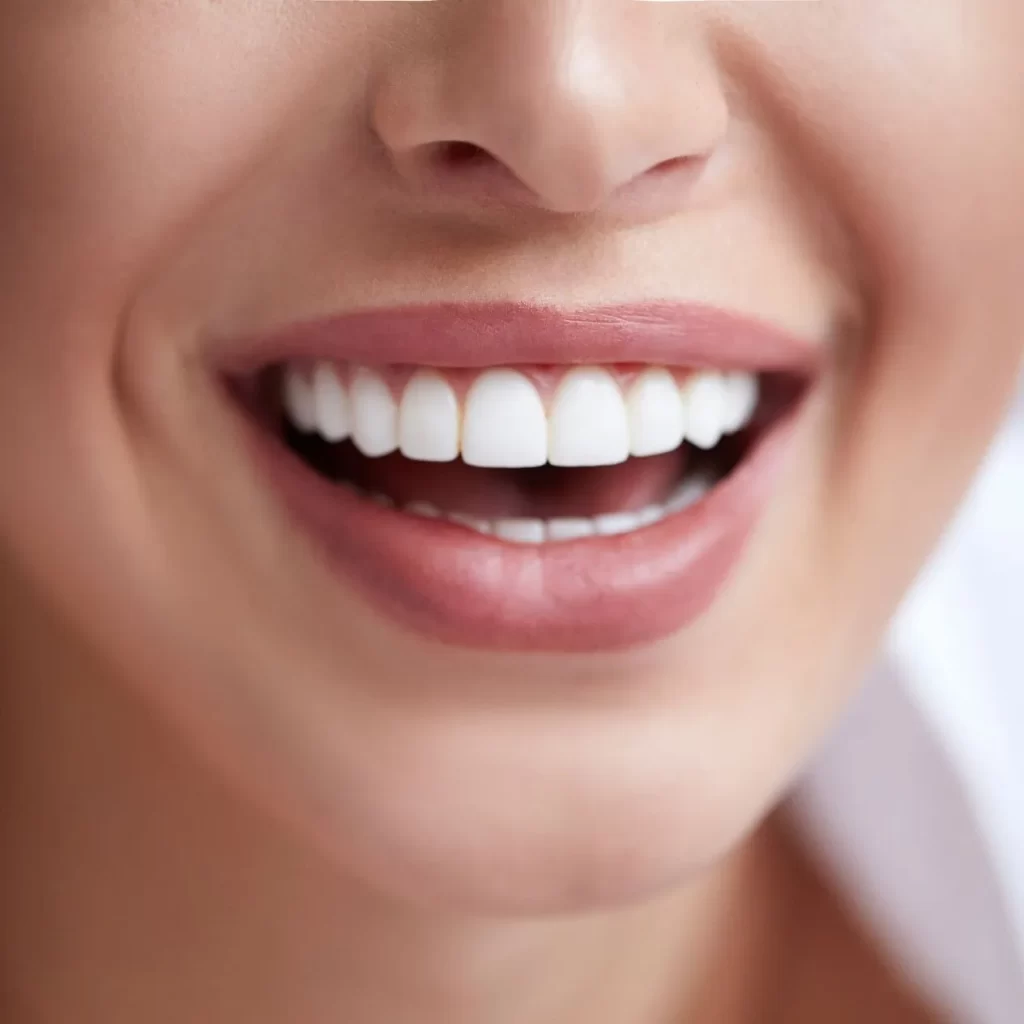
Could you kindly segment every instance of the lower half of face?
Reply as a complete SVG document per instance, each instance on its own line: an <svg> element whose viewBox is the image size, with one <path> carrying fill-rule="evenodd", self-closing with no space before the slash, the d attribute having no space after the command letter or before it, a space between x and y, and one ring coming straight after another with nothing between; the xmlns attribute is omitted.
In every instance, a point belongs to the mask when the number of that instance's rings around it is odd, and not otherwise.
<svg viewBox="0 0 1024 1024"><path fill-rule="evenodd" d="M3 15L19 48L0 56L20 100L0 127L20 161L0 181L6 239L0 244L2 537L20 570L190 742L355 876L410 898L477 910L580 909L631 898L680 880L722 854L766 812L831 719L969 480L1010 393L1021 360L1024 251L1022 76L1016 51L1024 20L1009 2L854 4L748 5L738 14L626 3L504 18L444 5L320 5L250 14L244 54L233 15L153 6L145 15Z"/></svg>

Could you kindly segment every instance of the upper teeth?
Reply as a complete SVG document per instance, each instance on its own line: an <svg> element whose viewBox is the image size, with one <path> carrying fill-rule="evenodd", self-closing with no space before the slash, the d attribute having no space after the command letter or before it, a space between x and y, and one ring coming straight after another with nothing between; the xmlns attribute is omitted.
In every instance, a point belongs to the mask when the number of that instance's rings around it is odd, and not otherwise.
<svg viewBox="0 0 1024 1024"><path fill-rule="evenodd" d="M686 440L703 449L715 447L724 435L740 430L751 421L758 402L759 381L752 373L704 371L687 375L680 382L669 369L651 368L639 374L624 391L613 372L601 367L576 367L565 374L546 405L533 381L526 374L505 367L482 371L471 383L462 400L442 372L418 370L405 385L399 402L381 373L361 366L345 376L333 364L319 363L311 373L297 366L286 367L283 384L283 405L292 424L303 433L318 433L330 443L350 438L363 454L376 458L398 450L412 460L447 463L461 457L469 465L499 468L613 465L631 456L647 456L672 451Z"/></svg>

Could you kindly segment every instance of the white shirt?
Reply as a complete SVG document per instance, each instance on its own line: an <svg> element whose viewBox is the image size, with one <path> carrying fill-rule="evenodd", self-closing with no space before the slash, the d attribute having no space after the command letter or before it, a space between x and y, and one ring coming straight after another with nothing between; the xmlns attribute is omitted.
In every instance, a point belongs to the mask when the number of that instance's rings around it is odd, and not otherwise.
<svg viewBox="0 0 1024 1024"><path fill-rule="evenodd" d="M813 847L881 945L935 1003L960 1024L1022 1024L1024 1020L1024 388L953 527L896 617L881 659L864 690L794 794L794 810Z"/></svg>

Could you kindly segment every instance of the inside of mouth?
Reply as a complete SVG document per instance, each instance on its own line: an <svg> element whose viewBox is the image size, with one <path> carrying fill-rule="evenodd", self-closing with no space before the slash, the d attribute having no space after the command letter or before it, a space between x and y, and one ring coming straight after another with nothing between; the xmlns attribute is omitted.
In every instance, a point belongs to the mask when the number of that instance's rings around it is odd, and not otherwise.
<svg viewBox="0 0 1024 1024"><path fill-rule="evenodd" d="M714 483L726 476L737 460L736 444L720 446L734 451L700 452L685 444L678 450L662 455L629 459L619 465L570 468L549 465L520 469L491 469L471 466L460 460L447 463L427 463L408 459L397 452L382 458L367 458L349 441L336 446L286 426L284 436L290 448L318 474L334 482L353 486L367 495L422 514L436 510L443 515L454 513L486 520L515 519L551 520L595 517L642 510L667 504L685 483Z"/></svg>
<svg viewBox="0 0 1024 1024"><path fill-rule="evenodd" d="M695 504L736 470L772 423L796 400L801 384L781 374L761 374L761 393L756 415L743 431L726 436L708 451L685 441L674 451L643 457L631 457L618 464L572 468L551 465L517 469L496 469L475 467L458 458L449 462L426 462L408 458L396 451L382 457L367 457L350 439L334 444L313 433L297 429L283 412L280 400L283 367L266 369L250 386L249 404L255 405L263 424L315 473L336 485L354 489L378 503L425 516L464 518L467 525L536 521L564 523L569 530L566 540L576 535L572 523L586 522L604 524L597 532L627 532Z"/></svg>

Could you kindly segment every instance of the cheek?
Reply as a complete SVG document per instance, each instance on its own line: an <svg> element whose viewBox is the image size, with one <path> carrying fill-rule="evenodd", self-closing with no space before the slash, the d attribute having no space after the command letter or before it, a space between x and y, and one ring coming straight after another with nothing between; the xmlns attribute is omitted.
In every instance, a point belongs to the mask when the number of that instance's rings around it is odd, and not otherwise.
<svg viewBox="0 0 1024 1024"><path fill-rule="evenodd" d="M803 686L808 707L834 706L821 681L850 677L869 655L895 603L934 544L978 464L1014 388L1024 348L1024 66L1006 41L1024 39L1023 8L997 3L933 4L926 18L920 4L890 5L873 20L864 17L870 2L841 9L823 3L820 18L830 24L798 53L783 39L772 42L771 5L764 5L764 39L779 55L778 65L751 58L744 63L766 77L773 66L786 67L789 78L754 83L759 96L784 97L766 111L773 140L785 140L785 159L808 179L849 240L867 307L865 330L846 347L786 492L789 501L766 526L749 566L749 590L738 584L731 609L738 624L762 623L747 670L759 683L750 705L764 709L766 699ZM793 651L804 651L809 667L773 688L770 666L793 666ZM765 593L752 581L777 580L767 617Z"/></svg>
<svg viewBox="0 0 1024 1024"><path fill-rule="evenodd" d="M1020 184L1024 163L1024 67L1017 52L1024 33L1024 9L1010 0L983 0L970 4L917 0L896 6L867 0L821 15L830 25L796 54L780 43L777 57L795 70L785 82L774 82L766 93L787 104L773 111L786 138L795 142L797 165L814 170L860 246L866 282L880 299L933 303L947 296L936 285L954 277L986 276L1015 249L1018 269L1024 212ZM828 65L816 55L829 53Z"/></svg>
<svg viewBox="0 0 1024 1024"><path fill-rule="evenodd" d="M318 56L299 21L286 32L267 4L247 12L245 37L239 37L237 12L211 9L198 32L194 6L167 4L147 10L145 19L125 17L122 5L112 3L101 11L63 10L59 16L0 14L0 150L19 154L19 160L0 163L0 305L4 320L0 382L0 428L7 437L30 432L37 441L29 454L24 445L2 453L5 470L40 488L59 488L59 476L96 490L107 507L111 478L131 478L126 431L111 391L111 367L124 325L144 284L159 273L168 252L175 251L210 202L244 176L289 121L291 105L307 86ZM47 479L39 469L46 463L64 468Z"/></svg>
<svg viewBox="0 0 1024 1024"><path fill-rule="evenodd" d="M850 352L835 413L832 493L843 509L858 500L886 508L895 524L908 518L889 506L886 493L920 508L948 507L968 477L1012 390L1024 341L1024 193L1024 65L1018 53L1024 34L1024 7L1013 0L913 0L897 5L881 0L809 7L802 35L767 5L746 5L737 18L754 20L760 53L738 51L732 72L768 103L759 110L788 163L840 223L839 234L849 240L868 315L864 341Z"/></svg>
<svg viewBox="0 0 1024 1024"><path fill-rule="evenodd" d="M255 5L246 11L244 36L239 34L238 12L212 8L200 18L192 5L154 4L143 19L125 16L121 5L111 4L109 13L65 13L56 18L0 16L0 92L14 99L0 115L0 138L5 149L22 157L3 168L0 213L7 230L0 246L5 282L61 282L58 304L86 318L113 324L139 284L158 270L163 253L177 244L208 204L233 187L278 139L297 95L309 89L319 52L296 16L285 28L280 5ZM12 304L17 305L21 284L11 284Z"/></svg>
<svg viewBox="0 0 1024 1024"><path fill-rule="evenodd" d="M801 137L805 164L817 168L855 246L869 313L867 339L851 359L849 387L837 403L842 484L831 492L841 499L897 510L884 495L896 495L905 507L948 507L966 482L1012 393L1024 338L1024 200L1020 184L1024 177L1024 66L1009 41L1024 38L1024 17L1018 4L995 0L972 4L910 4L874 20L851 13L837 23L848 41L834 52L865 54L858 62L792 84L805 92L799 106L802 121L791 137Z"/></svg>

